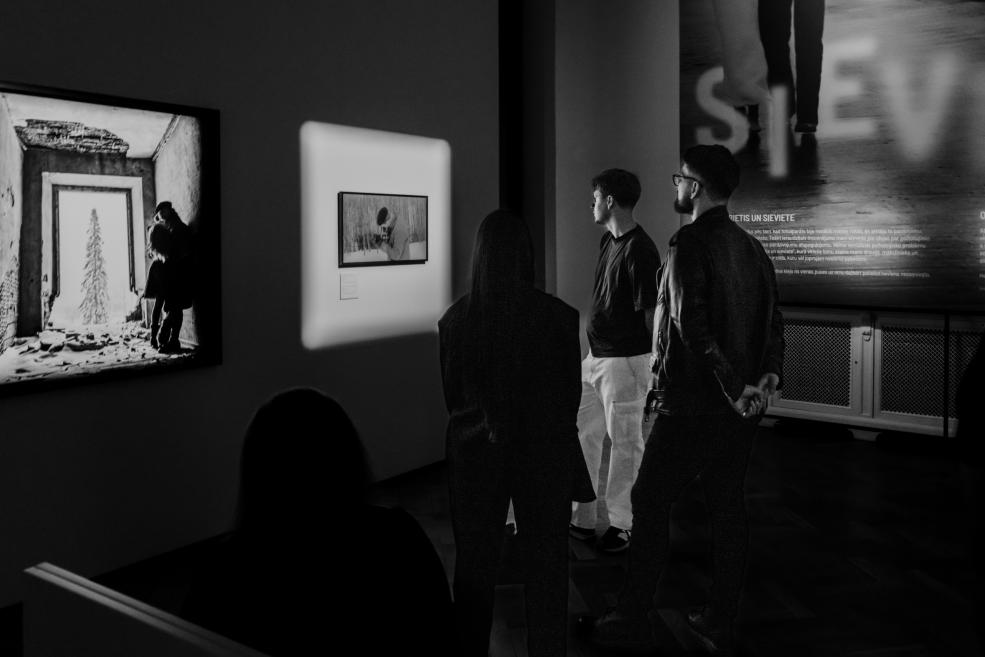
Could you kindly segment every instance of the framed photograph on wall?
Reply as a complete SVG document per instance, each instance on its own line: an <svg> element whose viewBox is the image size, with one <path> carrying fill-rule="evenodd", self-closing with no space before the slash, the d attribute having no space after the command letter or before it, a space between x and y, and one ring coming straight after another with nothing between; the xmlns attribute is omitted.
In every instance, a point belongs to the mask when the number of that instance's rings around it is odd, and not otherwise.
<svg viewBox="0 0 985 657"><path fill-rule="evenodd" d="M4 83L0 82L0 394L112 376L131 375L220 363L221 354L218 140L218 111L208 109Z"/></svg>
<svg viewBox="0 0 985 657"><path fill-rule="evenodd" d="M345 192L338 192L338 212L339 222L338 235L339 267L354 267L417 264L426 263L428 255L428 196Z"/></svg>

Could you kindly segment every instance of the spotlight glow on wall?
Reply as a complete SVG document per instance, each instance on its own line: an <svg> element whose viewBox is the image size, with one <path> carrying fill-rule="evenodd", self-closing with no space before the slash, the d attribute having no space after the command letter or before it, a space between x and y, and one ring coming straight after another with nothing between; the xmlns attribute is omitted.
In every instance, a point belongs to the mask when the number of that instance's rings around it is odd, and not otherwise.
<svg viewBox="0 0 985 657"><path fill-rule="evenodd" d="M302 342L308 350L436 330L437 320L451 302L451 151L445 140L308 121L300 129L302 198ZM427 261L398 266L339 267L339 192L386 196L423 196L427 198ZM374 220L359 223L373 227Z"/></svg>

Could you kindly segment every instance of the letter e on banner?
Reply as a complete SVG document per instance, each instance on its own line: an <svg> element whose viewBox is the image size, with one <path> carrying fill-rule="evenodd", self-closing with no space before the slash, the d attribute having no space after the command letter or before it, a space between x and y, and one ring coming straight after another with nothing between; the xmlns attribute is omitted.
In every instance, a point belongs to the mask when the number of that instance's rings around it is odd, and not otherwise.
<svg viewBox="0 0 985 657"><path fill-rule="evenodd" d="M839 138L862 138L871 137L876 134L877 125L874 118L866 117L847 119L838 117L837 108L841 103L857 99L865 93L859 77L844 77L839 74L844 65L859 60L870 59L877 51L877 41L873 36L826 44L822 68L821 97L819 101L819 136Z"/></svg>

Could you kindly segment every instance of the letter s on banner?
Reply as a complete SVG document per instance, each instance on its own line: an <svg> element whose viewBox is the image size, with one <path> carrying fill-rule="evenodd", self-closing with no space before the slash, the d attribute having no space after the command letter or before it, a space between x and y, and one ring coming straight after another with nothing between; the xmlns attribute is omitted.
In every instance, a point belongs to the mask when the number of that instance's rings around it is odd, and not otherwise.
<svg viewBox="0 0 985 657"><path fill-rule="evenodd" d="M719 140L714 138L710 127L704 126L696 128L695 139L698 144L719 144L724 146L734 153L743 147L748 140L749 128L746 117L731 106L714 96L713 91L715 86L724 80L724 67L718 66L708 70L700 76L696 84L695 94L699 106L711 116L721 120L731 128L731 137L726 140Z"/></svg>

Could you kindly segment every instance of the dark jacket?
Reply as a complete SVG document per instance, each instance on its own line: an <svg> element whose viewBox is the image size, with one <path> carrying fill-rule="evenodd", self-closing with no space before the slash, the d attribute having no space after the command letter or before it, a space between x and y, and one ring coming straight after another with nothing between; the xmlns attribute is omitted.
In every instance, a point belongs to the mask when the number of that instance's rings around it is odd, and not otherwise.
<svg viewBox="0 0 985 657"><path fill-rule="evenodd" d="M985 467L985 447L982 436L985 436L985 409L982 404L985 399L985 334L979 338L978 347L962 376L956 393L956 406L958 421L956 436L957 440L958 454L965 463L980 468Z"/></svg>
<svg viewBox="0 0 985 657"><path fill-rule="evenodd" d="M358 545L322 533L315 518L311 527L298 527L294 533L252 536L240 531L231 533L195 564L191 583L181 610L181 617L273 657L334 653L325 643L326 636L346 636L358 649L352 653L369 657L390 657L401 654L422 654L453 657L453 608L447 580L439 556L419 523L407 511L354 503L350 500L341 525L347 535L358 539Z"/></svg>
<svg viewBox="0 0 985 657"><path fill-rule="evenodd" d="M559 456L571 472L572 498L581 501L594 499L594 493L578 440L577 417L581 394L581 359L578 312L560 300L533 287L516 296L515 303L524 320L516 335L510 336L516 362L522 364L521 370L509 384L512 388L512 412L505 436L494 436L490 428L493 423L479 403L477 391L470 388L464 371L475 362L474 354L466 353L466 320L469 296L463 296L450 307L439 321L440 357L445 401L450 417L447 431L449 440L501 440L507 443L536 445L551 444L559 446Z"/></svg>
<svg viewBox="0 0 985 657"><path fill-rule="evenodd" d="M659 412L677 415L733 414L729 401L739 399L745 384L756 385L763 373L772 372L782 376L783 326L773 265L759 241L732 221L724 205L707 211L690 224L683 226L671 239L667 260L661 271L655 320L654 347Z"/></svg>

